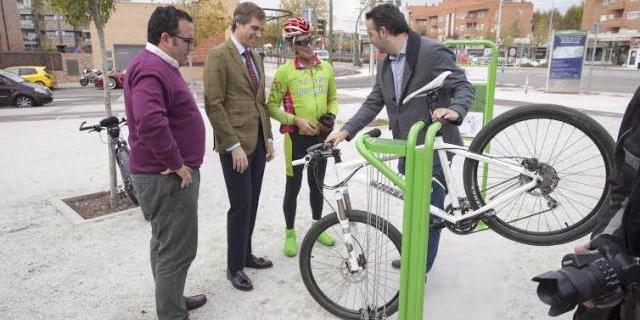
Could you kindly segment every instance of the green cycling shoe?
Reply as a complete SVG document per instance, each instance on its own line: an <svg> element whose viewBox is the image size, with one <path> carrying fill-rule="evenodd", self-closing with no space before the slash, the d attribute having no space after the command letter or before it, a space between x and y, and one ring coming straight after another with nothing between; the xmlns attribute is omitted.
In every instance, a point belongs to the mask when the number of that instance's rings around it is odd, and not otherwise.
<svg viewBox="0 0 640 320"><path fill-rule="evenodd" d="M316 240L325 246L333 246L335 243L334 239L328 234L326 232L322 232L318 238Z"/></svg>
<svg viewBox="0 0 640 320"><path fill-rule="evenodd" d="M283 251L286 257L295 257L297 254L297 243L295 229L286 229L285 232L285 241Z"/></svg>

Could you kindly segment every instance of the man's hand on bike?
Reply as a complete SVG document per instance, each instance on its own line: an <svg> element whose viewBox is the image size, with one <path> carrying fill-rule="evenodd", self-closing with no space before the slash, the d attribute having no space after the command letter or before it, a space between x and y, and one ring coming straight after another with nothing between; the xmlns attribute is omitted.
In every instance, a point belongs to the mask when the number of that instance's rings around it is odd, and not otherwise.
<svg viewBox="0 0 640 320"><path fill-rule="evenodd" d="M294 121L295 125L299 128L300 133L307 135L315 135L317 131L316 132L316 128L309 120L299 117L295 116L297 117L294 117Z"/></svg>
<svg viewBox="0 0 640 320"><path fill-rule="evenodd" d="M161 174L166 175L168 175L175 172L178 176L180 176L182 180L181 184L181 188L184 188L192 184L192 169L187 166L183 164L177 171L174 171L170 169L166 169L165 171L161 172Z"/></svg>
<svg viewBox="0 0 640 320"><path fill-rule="evenodd" d="M233 166L234 170L239 173L243 173L248 167L248 160L245 152L241 146L237 147L231 151Z"/></svg>
<svg viewBox="0 0 640 320"><path fill-rule="evenodd" d="M334 131L325 139L325 143L330 143L334 146L336 146L341 142L345 140L348 136L348 132L345 130L342 130L338 131Z"/></svg>
<svg viewBox="0 0 640 320"><path fill-rule="evenodd" d="M459 118L459 113L451 109L445 108L436 108L432 113L432 119L444 119L453 122L457 121Z"/></svg>

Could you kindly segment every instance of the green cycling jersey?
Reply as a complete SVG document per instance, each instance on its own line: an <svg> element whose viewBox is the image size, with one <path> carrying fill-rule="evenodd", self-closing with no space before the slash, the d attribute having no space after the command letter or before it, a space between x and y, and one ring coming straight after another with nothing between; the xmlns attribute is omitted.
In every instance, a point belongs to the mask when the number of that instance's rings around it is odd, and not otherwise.
<svg viewBox="0 0 640 320"><path fill-rule="evenodd" d="M280 131L284 133L296 132L293 115L307 119L318 129L318 118L327 112L337 116L338 106L335 77L331 64L314 57L312 69L306 68L299 60L295 59L279 67L276 72L268 99L268 107L271 116L282 124Z"/></svg>

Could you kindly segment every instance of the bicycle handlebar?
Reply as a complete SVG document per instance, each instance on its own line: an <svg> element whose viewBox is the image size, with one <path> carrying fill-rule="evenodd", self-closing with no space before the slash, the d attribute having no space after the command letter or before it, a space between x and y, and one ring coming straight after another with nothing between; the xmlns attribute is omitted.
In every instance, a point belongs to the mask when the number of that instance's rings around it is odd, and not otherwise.
<svg viewBox="0 0 640 320"><path fill-rule="evenodd" d="M79 131L94 130L100 130L100 126L99 125L85 126L84 126L86 123L86 121L84 121L80 124Z"/></svg>
<svg viewBox="0 0 640 320"><path fill-rule="evenodd" d="M311 156L307 155L306 156L302 158L297 160L293 160L292 162L292 166L295 166L304 165L310 161L311 160Z"/></svg>
<svg viewBox="0 0 640 320"><path fill-rule="evenodd" d="M381 130L376 128L377 129L373 129L366 133L364 134L366 135L373 138L377 138L381 136Z"/></svg>
<svg viewBox="0 0 640 320"><path fill-rule="evenodd" d="M302 158L292 161L292 166L306 165L308 163L314 160L325 159L331 157L333 157L336 162L337 163L341 161L340 150L336 148L334 148L332 143L326 143L322 142L322 143L315 144L306 149L307 154Z"/></svg>
<svg viewBox="0 0 640 320"><path fill-rule="evenodd" d="M87 123L84 121L80 124L79 131L88 131L86 130L100 132L101 130L119 126L121 124L126 122L126 119L123 117L119 119L115 116L111 116L100 121L99 124L88 126L83 126Z"/></svg>
<svg viewBox="0 0 640 320"><path fill-rule="evenodd" d="M305 165L311 161L333 157L336 163L341 162L340 149L334 148L332 143L327 143L324 142L313 145L306 149L307 154L302 158L292 161L292 166L296 166ZM376 138L381 135L381 131L377 128L371 130L364 134L364 135Z"/></svg>

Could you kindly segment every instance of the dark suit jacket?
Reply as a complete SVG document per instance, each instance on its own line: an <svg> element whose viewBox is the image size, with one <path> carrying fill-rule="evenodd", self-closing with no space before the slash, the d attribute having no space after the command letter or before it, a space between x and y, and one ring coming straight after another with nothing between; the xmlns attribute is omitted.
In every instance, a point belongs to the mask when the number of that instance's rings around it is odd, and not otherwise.
<svg viewBox="0 0 640 320"><path fill-rule="evenodd" d="M378 66L375 84L371 92L356 114L346 123L342 129L346 130L351 138L375 118L386 104L389 118L389 126L395 139L406 139L411 126L418 120L425 120L430 123L431 119L424 99L414 99L405 105L401 104L404 97L427 84L444 71L453 72L446 80L435 105L454 110L460 114L459 125L474 101L474 89L467 80L464 72L455 64L455 55L448 49L442 45L427 38L421 37L416 33L410 31L407 44L400 103L396 105L395 98L394 80L389 57L385 58ZM446 142L461 144L462 140L456 125L445 124L443 131L443 137ZM425 136L420 134L418 143L422 144Z"/></svg>
<svg viewBox="0 0 640 320"><path fill-rule="evenodd" d="M259 84L257 92L253 90L245 63L231 39L229 39L224 43L210 50L204 67L205 108L214 132L214 149L219 152L225 152L227 148L239 143L247 154L251 154L255 150L258 134L258 127L262 127L265 146L272 137L270 119L265 98L265 75L262 57L254 52L251 53L259 75Z"/></svg>

